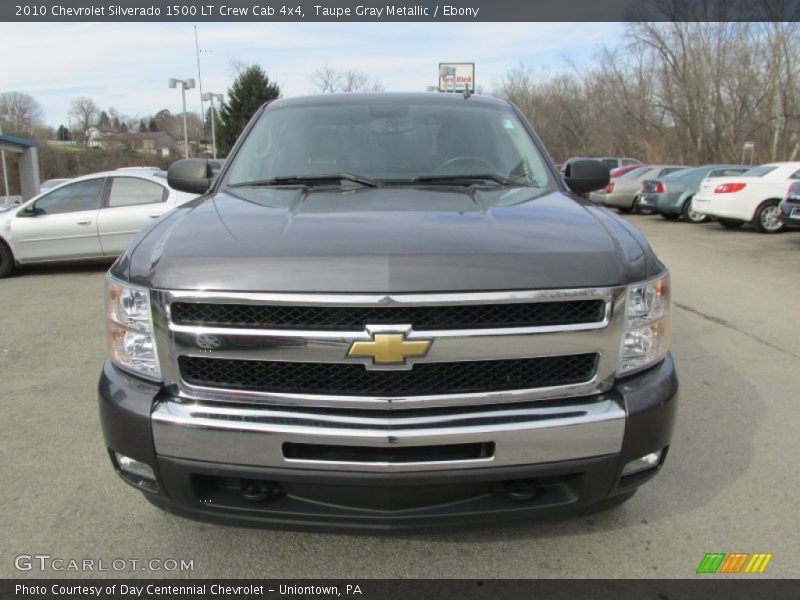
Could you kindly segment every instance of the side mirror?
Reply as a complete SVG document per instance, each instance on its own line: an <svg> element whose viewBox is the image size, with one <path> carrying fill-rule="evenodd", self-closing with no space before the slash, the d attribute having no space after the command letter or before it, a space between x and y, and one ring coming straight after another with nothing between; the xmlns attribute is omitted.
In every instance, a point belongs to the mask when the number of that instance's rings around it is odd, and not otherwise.
<svg viewBox="0 0 800 600"><path fill-rule="evenodd" d="M211 166L208 160L202 159L190 158L176 161L169 166L167 180L170 187L176 190L185 192L201 194L205 193L210 187L213 176Z"/></svg>
<svg viewBox="0 0 800 600"><path fill-rule="evenodd" d="M17 214L17 216L22 217L35 217L43 213L43 211L37 208L35 204L31 204L21 209Z"/></svg>
<svg viewBox="0 0 800 600"><path fill-rule="evenodd" d="M609 183L610 179L610 172L607 166L599 160L591 159L576 159L566 165L564 173L564 180L568 187L575 193L581 195L606 187Z"/></svg>

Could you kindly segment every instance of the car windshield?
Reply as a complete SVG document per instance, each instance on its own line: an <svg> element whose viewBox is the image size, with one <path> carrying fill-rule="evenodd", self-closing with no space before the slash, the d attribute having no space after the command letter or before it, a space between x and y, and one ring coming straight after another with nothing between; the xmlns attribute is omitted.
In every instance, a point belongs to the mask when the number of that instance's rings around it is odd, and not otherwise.
<svg viewBox="0 0 800 600"><path fill-rule="evenodd" d="M413 184L453 183L457 178L470 185L482 180L492 185L500 183L546 187L553 184L544 160L526 129L509 108L466 100L459 104L425 101L397 101L377 96L374 100L363 100L351 103L328 102L289 104L266 110L244 141L225 177L224 185L265 185L283 183L307 183L315 177L325 184L338 177L320 177L345 174L341 185L364 185Z"/></svg>
<svg viewBox="0 0 800 600"><path fill-rule="evenodd" d="M649 166L641 166L643 167L638 167L620 176L619 180L627 180L638 179L646 173L653 169Z"/></svg>
<svg viewBox="0 0 800 600"><path fill-rule="evenodd" d="M744 172L741 176L754 177L762 177L775 170L777 166L764 165L750 169Z"/></svg>
<svg viewBox="0 0 800 600"><path fill-rule="evenodd" d="M708 172L707 167L698 167L700 168L681 169L670 173L662 177L662 179L669 180L673 180L692 179Z"/></svg>

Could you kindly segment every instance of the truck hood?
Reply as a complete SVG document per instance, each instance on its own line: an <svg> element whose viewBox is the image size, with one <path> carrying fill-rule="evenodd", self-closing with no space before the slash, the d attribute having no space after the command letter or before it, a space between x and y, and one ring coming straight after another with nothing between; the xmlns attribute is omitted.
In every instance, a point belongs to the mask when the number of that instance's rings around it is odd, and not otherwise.
<svg viewBox="0 0 800 600"><path fill-rule="evenodd" d="M436 186L343 189L301 188L238 188L193 201L166 215L136 238L113 271L136 284L165 289L236 291L380 293L568 288L618 285L646 278L649 272L662 268L639 233L608 211L561 192L526 188L477 189Z"/></svg>

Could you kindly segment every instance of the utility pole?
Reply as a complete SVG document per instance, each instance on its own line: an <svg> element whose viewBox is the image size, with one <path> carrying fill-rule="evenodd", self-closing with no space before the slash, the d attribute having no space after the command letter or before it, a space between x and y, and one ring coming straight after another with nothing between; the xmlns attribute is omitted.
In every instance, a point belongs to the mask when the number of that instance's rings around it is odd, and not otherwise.
<svg viewBox="0 0 800 600"><path fill-rule="evenodd" d="M203 130L205 134L205 114L203 102L204 98L202 83L200 63L200 53L197 27L195 24L194 28L196 52L196 58L198 78L198 83L200 98L200 106L201 120L203 124Z"/></svg>

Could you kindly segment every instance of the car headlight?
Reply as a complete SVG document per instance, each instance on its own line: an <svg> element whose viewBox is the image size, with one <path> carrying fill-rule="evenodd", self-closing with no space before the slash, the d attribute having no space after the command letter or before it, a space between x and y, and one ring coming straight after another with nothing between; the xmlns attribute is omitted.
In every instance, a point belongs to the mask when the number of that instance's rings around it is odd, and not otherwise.
<svg viewBox="0 0 800 600"><path fill-rule="evenodd" d="M623 375L646 368L662 360L667 355L669 336L670 291L670 277L668 272L657 278L628 286L626 302L625 329L621 346L618 375Z"/></svg>
<svg viewBox="0 0 800 600"><path fill-rule="evenodd" d="M161 376L155 343L150 300L150 293L148 289L124 283L108 275L106 282L106 291L105 295L109 352L112 362L123 369L152 380L159 380Z"/></svg>

